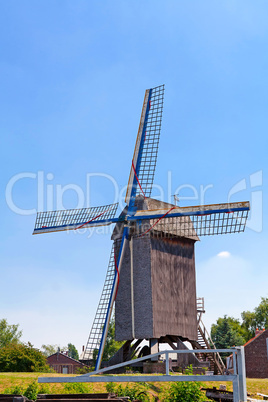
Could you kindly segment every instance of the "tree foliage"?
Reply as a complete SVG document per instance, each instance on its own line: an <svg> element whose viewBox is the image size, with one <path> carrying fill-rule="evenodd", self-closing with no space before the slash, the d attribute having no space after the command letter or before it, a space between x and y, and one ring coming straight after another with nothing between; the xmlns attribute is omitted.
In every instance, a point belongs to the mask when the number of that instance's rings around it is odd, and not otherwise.
<svg viewBox="0 0 268 402"><path fill-rule="evenodd" d="M58 352L56 351L67 352L68 354L68 356L74 359L79 360L79 356L78 352L76 348L73 344L69 343L68 342L68 346L60 347L60 345L58 344L43 344L41 348L42 349L42 353L47 357L52 355L53 354Z"/></svg>
<svg viewBox="0 0 268 402"><path fill-rule="evenodd" d="M76 360L79 360L79 356L78 352L76 348L73 344L69 343L68 344L68 356Z"/></svg>
<svg viewBox="0 0 268 402"><path fill-rule="evenodd" d="M10 325L8 324L6 319L1 319L0 322L0 349L10 344L16 344L20 342L20 339L22 335L22 331L18 331L19 324L15 325Z"/></svg>
<svg viewBox="0 0 268 402"><path fill-rule="evenodd" d="M46 357L50 356L58 351L59 347L59 345L48 344L46 345L44 344L41 346L42 352Z"/></svg>
<svg viewBox="0 0 268 402"><path fill-rule="evenodd" d="M263 298L262 296L260 304L255 308L253 312L248 311L244 311L241 313L242 319L242 328L245 330L246 334L246 340L248 340L254 337L256 329L263 329L263 328L267 329L268 327L268 298Z"/></svg>
<svg viewBox="0 0 268 402"><path fill-rule="evenodd" d="M229 348L235 346L241 346L246 342L243 329L240 324L238 320L232 317L227 317L226 315L222 318L218 318L217 323L212 325L211 330L211 337L217 348Z"/></svg>
<svg viewBox="0 0 268 402"><path fill-rule="evenodd" d="M108 329L107 337L104 350L103 356L103 360L107 361L108 360L120 349L124 342L124 341L121 342L115 341L115 320L113 316Z"/></svg>
<svg viewBox="0 0 268 402"><path fill-rule="evenodd" d="M216 324L212 324L211 331L211 337L217 348L228 348L234 346L239 346L244 344L250 339L255 336L255 331L258 329L268 329L268 298L264 298L262 297L259 305L252 311L243 311L241 314L242 320L242 324L240 324L239 320L232 317L227 317L226 315L222 318L218 319Z"/></svg>
<svg viewBox="0 0 268 402"><path fill-rule="evenodd" d="M50 372L51 368L46 364L46 358L40 350L34 348L30 343L26 344L19 343L17 344L12 343L5 346L0 349L0 372Z"/></svg>
<svg viewBox="0 0 268 402"><path fill-rule="evenodd" d="M105 345L102 360L107 361L120 349L124 342L124 341L121 342L115 341L115 321L114 317L113 317L110 322L109 326ZM96 348L93 353L93 361L96 362L98 351Z"/></svg>

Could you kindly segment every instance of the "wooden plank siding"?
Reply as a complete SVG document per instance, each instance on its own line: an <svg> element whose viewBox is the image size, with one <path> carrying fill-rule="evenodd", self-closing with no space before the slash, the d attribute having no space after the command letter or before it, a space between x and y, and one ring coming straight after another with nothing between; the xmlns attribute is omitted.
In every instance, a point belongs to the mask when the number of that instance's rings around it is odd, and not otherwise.
<svg viewBox="0 0 268 402"><path fill-rule="evenodd" d="M185 239L169 239L165 238L161 239L151 237L151 264L152 286L153 322L153 337L158 338L167 335L181 336L193 340L197 340L197 326L196 293L195 263L194 252L194 241Z"/></svg>
<svg viewBox="0 0 268 402"><path fill-rule="evenodd" d="M194 245L198 237L190 238L171 235L171 238L159 236L159 232L153 230L142 237L132 236L133 252L134 321L134 329L132 325L131 282L130 247L127 241L121 269L119 286L115 306L115 337L117 341L136 339L147 339L164 337L168 335L179 336L193 340L197 340L197 321L195 264ZM116 259L118 257L123 225L119 222L115 227L112 238L114 242ZM156 200L137 198L138 209L148 209L148 205L157 207L169 205ZM126 214L126 208L123 213Z"/></svg>

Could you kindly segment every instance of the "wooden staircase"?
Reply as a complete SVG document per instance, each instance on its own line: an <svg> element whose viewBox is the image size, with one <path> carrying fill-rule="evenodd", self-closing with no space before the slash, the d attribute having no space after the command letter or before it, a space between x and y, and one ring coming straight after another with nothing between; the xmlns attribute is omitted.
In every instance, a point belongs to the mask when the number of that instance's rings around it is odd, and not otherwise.
<svg viewBox="0 0 268 402"><path fill-rule="evenodd" d="M206 328L201 318L203 313L205 312L204 307L204 298L197 298L197 309L198 331L198 341L189 341L192 345L193 349L217 349L211 338L209 333ZM210 365L211 371L214 371L214 374L224 374L226 368L224 362L223 362L219 353L206 353L204 354L200 353L196 355L200 361L209 361Z"/></svg>

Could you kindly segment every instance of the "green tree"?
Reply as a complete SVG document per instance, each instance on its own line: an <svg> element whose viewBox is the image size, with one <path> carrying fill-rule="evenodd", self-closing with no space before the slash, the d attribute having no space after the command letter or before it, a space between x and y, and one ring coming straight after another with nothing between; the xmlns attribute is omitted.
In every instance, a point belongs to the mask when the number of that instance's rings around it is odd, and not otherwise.
<svg viewBox="0 0 268 402"><path fill-rule="evenodd" d="M43 354L47 357L50 356L58 351L59 347L59 345L46 344L48 345L43 344L41 347L42 350L41 350Z"/></svg>
<svg viewBox="0 0 268 402"><path fill-rule="evenodd" d="M247 334L245 329L242 326L239 320L240 319L238 319L231 317L227 317L227 319L232 329L235 333L240 335L243 339L244 342L246 338L246 336Z"/></svg>
<svg viewBox="0 0 268 402"><path fill-rule="evenodd" d="M68 344L68 356L74 359L79 360L79 356L78 352L76 348L73 344L69 343Z"/></svg>
<svg viewBox="0 0 268 402"><path fill-rule="evenodd" d="M243 345L246 341L245 340L245 336L244 331L239 322L240 321L231 317L227 317L226 315L222 318L218 318L217 323L212 325L211 330L211 337L217 348L229 348L233 346L239 346Z"/></svg>
<svg viewBox="0 0 268 402"><path fill-rule="evenodd" d="M124 341L119 342L115 340L115 321L114 317L113 317L110 322L109 326L105 345L102 360L107 361L120 349L124 342ZM98 351L96 348L93 353L93 361L96 362Z"/></svg>
<svg viewBox="0 0 268 402"><path fill-rule="evenodd" d="M30 343L26 344L19 343L17 344L10 344L0 349L0 372L50 372L51 368L47 365L46 358L43 353L39 350L33 347Z"/></svg>
<svg viewBox="0 0 268 402"><path fill-rule="evenodd" d="M18 331L19 324L15 325L10 325L8 324L6 319L1 319L0 322L0 348L4 347L10 344L16 344L20 342L20 339L22 335L22 331Z"/></svg>
<svg viewBox="0 0 268 402"><path fill-rule="evenodd" d="M255 308L253 312L248 311L244 311L241 313L242 319L242 326L246 332L247 334L246 338L248 340L254 337L256 329L263 329L263 328L267 329L268 327L268 298L263 298L262 296L260 304Z"/></svg>

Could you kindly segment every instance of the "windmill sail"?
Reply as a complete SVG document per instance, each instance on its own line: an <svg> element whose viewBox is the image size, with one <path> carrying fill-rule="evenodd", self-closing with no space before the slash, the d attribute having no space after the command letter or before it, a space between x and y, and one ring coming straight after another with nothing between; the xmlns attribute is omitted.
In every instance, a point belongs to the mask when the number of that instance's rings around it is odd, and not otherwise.
<svg viewBox="0 0 268 402"><path fill-rule="evenodd" d="M112 290L115 277L114 252L114 246L111 251L108 267L104 284L102 292L93 323L85 349L83 355L82 359L92 359L94 351L99 349L100 344L102 336L102 333L104 326Z"/></svg>
<svg viewBox="0 0 268 402"><path fill-rule="evenodd" d="M190 237L212 235L235 233L244 231L250 207L249 202L237 202L238 203L204 205L191 207L181 207L171 206L171 208L147 210L141 210L136 212L134 216L128 218L129 221L137 221L135 235L142 236L152 231L156 235L167 237L177 236L184 237ZM141 225L138 221L145 221L146 223Z"/></svg>
<svg viewBox="0 0 268 402"><path fill-rule="evenodd" d="M125 201L129 206L130 199L134 197L138 194L142 194L146 197L150 197L154 178L159 142L161 128L164 94L164 85L163 85L147 90L146 91L144 100L136 143L131 167Z"/></svg>
<svg viewBox="0 0 268 402"><path fill-rule="evenodd" d="M91 227L103 225L108 225L118 220L114 218L118 207L118 203L114 203L116 204L112 204L99 207L94 207L78 209L60 210L56 211L42 212L38 212L37 215L34 229L33 234L37 234L61 231Z"/></svg>

